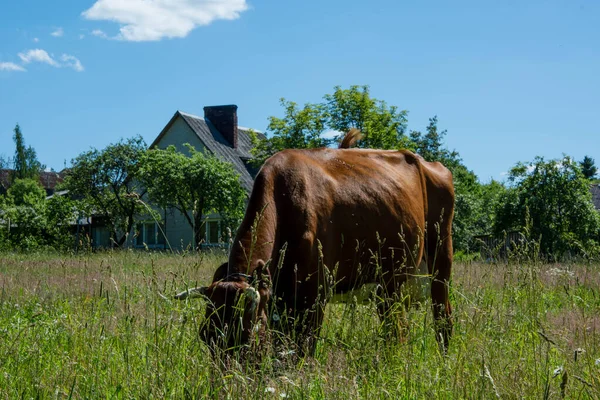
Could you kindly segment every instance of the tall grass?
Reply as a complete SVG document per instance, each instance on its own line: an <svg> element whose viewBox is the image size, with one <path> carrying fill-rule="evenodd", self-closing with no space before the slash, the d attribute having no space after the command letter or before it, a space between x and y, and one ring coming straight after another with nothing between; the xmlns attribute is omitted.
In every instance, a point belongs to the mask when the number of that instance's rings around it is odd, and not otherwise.
<svg viewBox="0 0 600 400"><path fill-rule="evenodd" d="M403 341L384 336L374 305L330 304L315 356L290 362L284 353L240 363L212 357L208 348L197 337L204 318L204 301L175 302L171 295L184 288L208 283L222 256L173 255L125 251L76 256L0 254L0 398L328 398L600 398L600 265L586 263L550 265L527 261L493 264L455 263L451 291L455 325L448 355L442 355L435 339L430 302L408 311L409 332Z"/></svg>

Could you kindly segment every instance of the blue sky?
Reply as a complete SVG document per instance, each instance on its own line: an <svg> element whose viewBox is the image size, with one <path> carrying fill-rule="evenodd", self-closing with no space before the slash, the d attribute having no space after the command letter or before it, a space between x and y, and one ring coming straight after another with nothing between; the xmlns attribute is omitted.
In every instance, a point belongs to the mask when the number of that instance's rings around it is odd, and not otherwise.
<svg viewBox="0 0 600 400"><path fill-rule="evenodd" d="M600 110L600 1L582 0L373 1L187 0L22 0L0 2L0 155L13 156L12 129L19 122L28 144L34 146L42 163L59 170L75 156L91 147L101 148L124 137L140 134L150 144L177 109L201 116L203 105L238 104L239 125L265 130L268 116L281 114L280 97L301 103L317 102L336 85L370 85L372 96L409 111L409 129L424 130L430 116L438 115L440 128L448 129L447 146L460 152L466 165L484 181L503 178L502 174L518 161L529 161L538 155L554 159L565 153L579 160L590 154L600 165L600 131L597 120Z"/></svg>

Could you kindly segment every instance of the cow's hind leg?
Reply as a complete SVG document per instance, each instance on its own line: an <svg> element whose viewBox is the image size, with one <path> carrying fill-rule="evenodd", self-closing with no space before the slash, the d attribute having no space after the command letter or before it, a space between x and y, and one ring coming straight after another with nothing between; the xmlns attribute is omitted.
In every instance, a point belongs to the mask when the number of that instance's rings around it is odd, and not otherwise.
<svg viewBox="0 0 600 400"><path fill-rule="evenodd" d="M428 258L428 263L429 271L432 276L431 293L437 340L446 352L452 332L453 325L451 316L452 310L449 298L449 284L451 272L453 252L452 251L452 242L449 225L447 222L445 229L437 230L435 238L430 237L427 260Z"/></svg>
<svg viewBox="0 0 600 400"><path fill-rule="evenodd" d="M298 347L298 350L301 356L310 356L314 355L324 316L324 306L320 304L315 303L314 307L302 310L297 310L297 314L298 322L295 327L295 341Z"/></svg>

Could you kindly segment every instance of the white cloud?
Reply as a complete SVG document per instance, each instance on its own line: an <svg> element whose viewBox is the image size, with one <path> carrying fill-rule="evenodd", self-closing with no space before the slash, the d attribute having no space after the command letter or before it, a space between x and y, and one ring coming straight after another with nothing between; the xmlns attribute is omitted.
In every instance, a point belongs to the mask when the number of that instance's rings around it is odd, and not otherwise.
<svg viewBox="0 0 600 400"><path fill-rule="evenodd" d="M59 63L50 56L45 50L39 49L28 50L26 53L18 53L19 58L26 64L33 62L39 62L48 64L55 67L60 67Z"/></svg>
<svg viewBox="0 0 600 400"><path fill-rule="evenodd" d="M75 71L80 72L84 71L84 68L79 59L74 56L66 54L61 55L61 59L64 63L63 66L69 67L74 69Z"/></svg>
<svg viewBox="0 0 600 400"><path fill-rule="evenodd" d="M239 18L240 13L248 9L247 0L97 0L92 7L82 13L85 18L91 20L107 20L116 22L121 25L120 32L114 39L130 41L153 41L165 38L181 38L187 36L195 27L208 25L217 20L233 20Z"/></svg>
<svg viewBox="0 0 600 400"><path fill-rule="evenodd" d="M38 43L39 42L39 38L35 37L34 39L33 37L33 42Z"/></svg>
<svg viewBox="0 0 600 400"><path fill-rule="evenodd" d="M85 35L84 34L80 34L79 37L80 40L85 38Z"/></svg>
<svg viewBox="0 0 600 400"><path fill-rule="evenodd" d="M67 54L63 54L60 58L61 63L56 60L44 50L40 49L31 49L26 52L17 54L25 65L33 62L45 63L58 68L62 67L66 67L71 68L78 72L84 71L84 67L78 58L72 55Z"/></svg>
<svg viewBox="0 0 600 400"><path fill-rule="evenodd" d="M52 36L57 37L62 37L64 35L64 31L62 27L60 27L56 29L51 33Z"/></svg>
<svg viewBox="0 0 600 400"><path fill-rule="evenodd" d="M108 38L108 35L104 32L101 30L97 29L92 31L92 35L102 38Z"/></svg>
<svg viewBox="0 0 600 400"><path fill-rule="evenodd" d="M0 71L18 71L22 72L26 71L26 69L19 65L11 62L0 62Z"/></svg>

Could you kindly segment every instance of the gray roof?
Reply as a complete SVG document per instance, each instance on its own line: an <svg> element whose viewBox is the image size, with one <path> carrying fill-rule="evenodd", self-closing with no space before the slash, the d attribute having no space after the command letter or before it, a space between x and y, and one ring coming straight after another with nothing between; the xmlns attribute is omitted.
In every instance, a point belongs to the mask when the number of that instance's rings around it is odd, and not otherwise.
<svg viewBox="0 0 600 400"><path fill-rule="evenodd" d="M151 145L150 148L157 144L168 129L177 118L181 117L196 134L210 152L222 160L231 163L236 171L240 176L240 181L244 189L249 193L251 192L254 180L258 169L249 165L248 162L252 157L250 152L252 145L249 132L249 128L238 127L238 147L234 149L231 145L214 126L210 121L201 117L179 111L177 111L171 120ZM254 130L260 136L265 137L260 131Z"/></svg>
<svg viewBox="0 0 600 400"><path fill-rule="evenodd" d="M592 193L592 198L595 208L600 211L600 184L592 184L590 189Z"/></svg>

